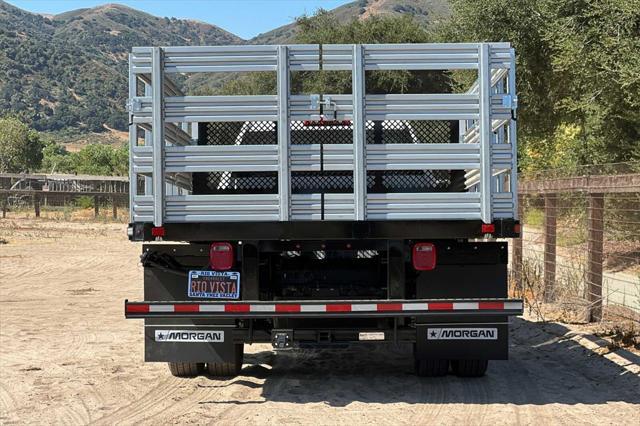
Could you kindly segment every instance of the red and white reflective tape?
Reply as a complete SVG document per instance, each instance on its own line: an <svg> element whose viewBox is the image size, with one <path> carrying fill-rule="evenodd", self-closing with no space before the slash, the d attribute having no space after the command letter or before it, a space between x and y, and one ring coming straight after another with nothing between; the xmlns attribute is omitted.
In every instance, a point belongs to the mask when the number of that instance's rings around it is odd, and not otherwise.
<svg viewBox="0 0 640 426"><path fill-rule="evenodd" d="M257 314L282 313L286 314L305 313L342 313L346 312L363 313L404 312L411 313L429 311L520 311L524 308L521 301L467 301L463 302L403 302L367 303L330 303L314 304L286 303L264 304L237 303L219 304L178 303L174 304L148 304L142 303L126 304L126 314L159 313L235 313L242 314L253 313Z"/></svg>

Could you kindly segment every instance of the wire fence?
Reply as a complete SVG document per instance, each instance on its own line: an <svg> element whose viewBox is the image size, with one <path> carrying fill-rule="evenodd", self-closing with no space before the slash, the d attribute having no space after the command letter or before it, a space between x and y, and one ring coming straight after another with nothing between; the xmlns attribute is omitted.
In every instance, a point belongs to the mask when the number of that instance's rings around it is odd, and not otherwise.
<svg viewBox="0 0 640 426"><path fill-rule="evenodd" d="M515 290L526 298L532 311L544 317L559 317L566 321L599 321L605 319L626 319L640 323L640 163L621 163L584 167L572 174L564 170L542 172L523 177L520 189L519 212L522 225L522 237L513 241L511 269Z"/></svg>
<svg viewBox="0 0 640 426"><path fill-rule="evenodd" d="M35 217L39 217L43 214L48 217L55 216L60 216L64 219L71 217L71 213L80 210L93 210L93 217L120 219L128 218L128 193L129 186L128 177L53 174L13 174L1 173L0 178L0 205L3 219L9 214L27 214L31 211ZM79 218L86 219L86 215L81 214Z"/></svg>
<svg viewBox="0 0 640 426"><path fill-rule="evenodd" d="M0 190L0 200L1 218L22 217L42 217L64 219L76 219L85 220L92 217L104 220L114 220L120 222L126 222L128 218L129 201L128 194L116 193L103 193L67 192L61 193L41 191L6 191Z"/></svg>
<svg viewBox="0 0 640 426"><path fill-rule="evenodd" d="M609 318L624 318L640 323L640 163L617 163L545 171L521 176L519 188L519 213L522 226L522 237L512 241L511 273L513 290L526 299L531 310L544 317L554 317L567 321L598 321ZM0 181L0 201L3 218L8 214L30 212L36 217L54 215L62 219L74 218L85 220L92 217L107 220L127 221L128 217L128 186L125 178L66 176L24 176L2 175Z"/></svg>

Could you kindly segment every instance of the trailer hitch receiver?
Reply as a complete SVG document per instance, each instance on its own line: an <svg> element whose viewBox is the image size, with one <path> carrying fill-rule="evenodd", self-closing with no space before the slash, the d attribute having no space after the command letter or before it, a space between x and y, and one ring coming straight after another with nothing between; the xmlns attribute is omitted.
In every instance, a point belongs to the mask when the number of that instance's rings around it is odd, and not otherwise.
<svg viewBox="0 0 640 426"><path fill-rule="evenodd" d="M275 349L289 349L292 347L293 335L293 330L272 330L272 344Z"/></svg>

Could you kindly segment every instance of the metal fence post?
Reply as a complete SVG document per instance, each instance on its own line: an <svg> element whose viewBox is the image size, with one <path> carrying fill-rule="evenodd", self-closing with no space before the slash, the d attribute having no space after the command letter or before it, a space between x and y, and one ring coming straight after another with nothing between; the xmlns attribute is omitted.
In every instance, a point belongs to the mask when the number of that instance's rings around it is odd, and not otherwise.
<svg viewBox="0 0 640 426"><path fill-rule="evenodd" d="M2 203L2 217L3 219L6 218L6 214L8 209L8 203L7 198L3 198Z"/></svg>
<svg viewBox="0 0 640 426"><path fill-rule="evenodd" d="M98 195L94 196L94 214L95 218L98 218L99 216L99 202L100 200Z"/></svg>
<svg viewBox="0 0 640 426"><path fill-rule="evenodd" d="M588 247L587 274L588 296L590 310L589 319L593 322L602 320L602 301L603 269L604 203L604 193L593 193L588 195Z"/></svg>
<svg viewBox="0 0 640 426"><path fill-rule="evenodd" d="M557 202L557 193L549 193L544 196L545 203L544 208L544 299L547 303L553 300L555 287L556 275L556 258Z"/></svg>

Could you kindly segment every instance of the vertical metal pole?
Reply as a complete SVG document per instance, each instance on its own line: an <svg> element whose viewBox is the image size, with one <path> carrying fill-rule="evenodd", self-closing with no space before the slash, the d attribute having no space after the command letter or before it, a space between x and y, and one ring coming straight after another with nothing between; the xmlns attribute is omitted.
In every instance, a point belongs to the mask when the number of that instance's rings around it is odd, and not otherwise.
<svg viewBox="0 0 640 426"><path fill-rule="evenodd" d="M280 221L289 221L290 201L289 151L290 139L289 112L289 100L290 80L288 58L288 47L280 45L277 52L278 56L277 84L278 96L278 123L279 163L278 183L279 189L280 217Z"/></svg>
<svg viewBox="0 0 640 426"><path fill-rule="evenodd" d="M365 131L366 124L365 119L364 109L365 87L363 55L363 47L360 45L353 45L352 96L353 94L353 131L354 177L354 190L355 220L362 221L366 219L366 193L367 189L366 180L366 160Z"/></svg>
<svg viewBox="0 0 640 426"><path fill-rule="evenodd" d="M153 182L151 176L145 174L144 179L144 195L153 195L152 188ZM152 131L144 130L144 146L149 147L153 145ZM152 90L150 85L144 82L144 97L152 97Z"/></svg>
<svg viewBox="0 0 640 426"><path fill-rule="evenodd" d="M2 217L3 219L6 218L6 214L8 209L8 203L7 198L3 198L2 203Z"/></svg>
<svg viewBox="0 0 640 426"><path fill-rule="evenodd" d="M479 87L478 91L480 112L479 122L480 164L480 183L479 187L481 195L481 220L485 223L492 223L492 188L491 184L492 176L491 153L491 142L492 136L490 107L491 85L490 54L489 44L481 43L479 46L479 71L478 75Z"/></svg>
<svg viewBox="0 0 640 426"><path fill-rule="evenodd" d="M129 222L134 223L134 197L137 193L137 176L135 172L133 160L134 156L134 149L137 144L137 125L133 123L133 111L130 110L129 115ZM132 55L129 53L129 85L128 96L130 101L137 96L137 76L133 73Z"/></svg>
<svg viewBox="0 0 640 426"><path fill-rule="evenodd" d="M603 282L603 244L604 222L604 194L600 193L588 194L588 257L587 274L588 290L590 306L590 321L600 321L602 317L603 294L602 290Z"/></svg>
<svg viewBox="0 0 640 426"><path fill-rule="evenodd" d="M117 219L117 205L116 196L114 195L111 196L112 209L112 213L113 219Z"/></svg>
<svg viewBox="0 0 640 426"><path fill-rule="evenodd" d="M99 205L100 199L98 195L94 196L94 217L97 218L99 217Z"/></svg>
<svg viewBox="0 0 640 426"><path fill-rule="evenodd" d="M557 198L558 194L551 193L544 196L545 203L544 212L544 300L548 302L552 301L554 297L554 293L556 277L556 255L557 217Z"/></svg>
<svg viewBox="0 0 640 426"><path fill-rule="evenodd" d="M154 218L154 226L159 227L163 225L164 211L165 180L164 177L164 140L163 83L163 71L162 48L154 47L152 52L152 126L153 148L153 178Z"/></svg>
<svg viewBox="0 0 640 426"><path fill-rule="evenodd" d="M512 160L510 178L510 190L512 195L514 210L514 219L518 220L520 212L518 210L518 181L517 158L517 123L515 119L509 121L508 133L509 143L511 144L512 156ZM510 48L510 53L511 57L510 62L510 67L508 77L508 92L514 99L516 96L516 73L515 50ZM516 118L516 113L514 108L513 117Z"/></svg>

